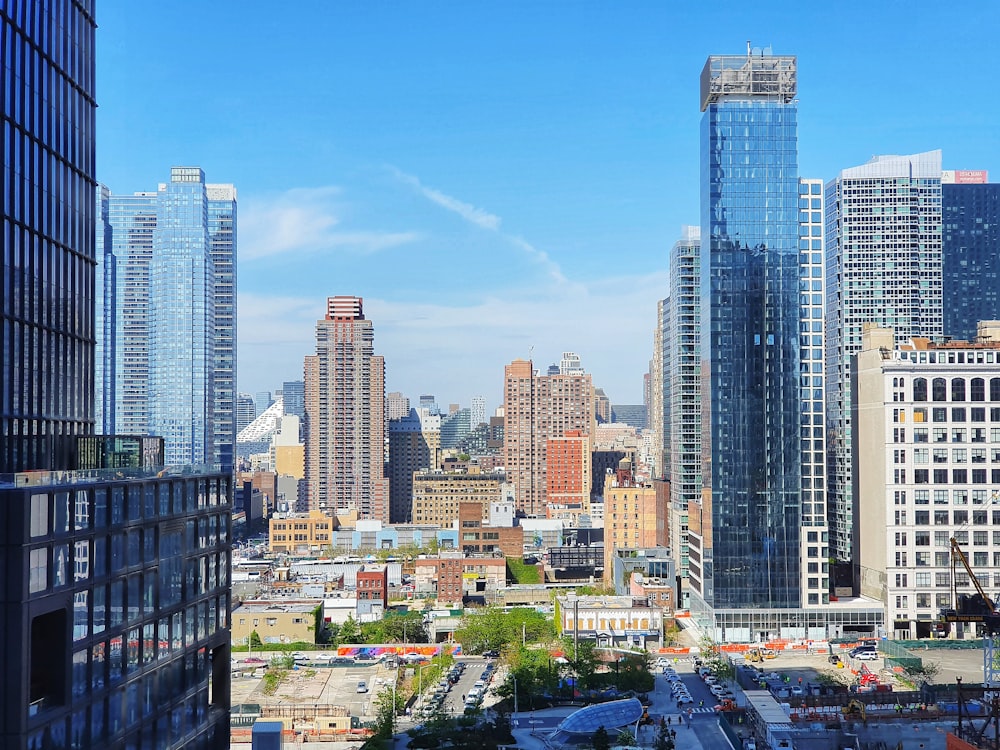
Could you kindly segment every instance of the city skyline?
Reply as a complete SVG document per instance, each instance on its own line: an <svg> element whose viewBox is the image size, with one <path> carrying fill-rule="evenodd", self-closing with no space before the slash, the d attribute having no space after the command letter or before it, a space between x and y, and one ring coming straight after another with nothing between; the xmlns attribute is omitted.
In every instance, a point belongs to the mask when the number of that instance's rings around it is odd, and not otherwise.
<svg viewBox="0 0 1000 750"><path fill-rule="evenodd" d="M825 180L875 154L912 153L942 148L945 168L998 170L995 103L981 96L987 73L969 50L989 48L998 8L962 2L941 17L864 5L865 25L850 8L806 8L779 3L713 15L640 3L613 9L600 6L484 8L314 8L308 24L287 25L265 14L238 14L225 2L206 7L188 3L153 9L106 5L99 10L99 180L118 193L144 188L171 164L194 164L240 188L240 390L254 393L300 377L300 358L310 351L316 305L331 294L357 294L379 324L379 348L386 357L387 389L414 397L427 391L464 404L484 392L491 407L499 403L504 363L530 356L541 371L565 350L577 351L595 382L617 403L639 403L658 301L667 290L667 256L683 225L698 223L696 87L691 84L709 50L739 51L746 43L799 57L801 84L811 92L800 104L800 173ZM204 73L205 51L230 63L224 87ZM935 39L933 54L913 55L911 39ZM267 39L268 55L248 55L247 38ZM885 79L921 82L909 85L885 86Z"/></svg>

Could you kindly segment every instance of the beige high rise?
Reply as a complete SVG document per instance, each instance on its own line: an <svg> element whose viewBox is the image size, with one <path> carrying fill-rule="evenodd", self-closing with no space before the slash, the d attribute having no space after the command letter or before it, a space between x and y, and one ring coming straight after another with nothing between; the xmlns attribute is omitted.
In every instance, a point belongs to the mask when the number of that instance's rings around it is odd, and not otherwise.
<svg viewBox="0 0 1000 750"><path fill-rule="evenodd" d="M306 468L310 509L340 514L356 510L360 518L388 521L388 481L385 477L385 411L384 358L373 354L373 325L363 314L362 298L346 296L328 297L326 317L316 325L317 355L305 358L304 372L306 403Z"/></svg>
<svg viewBox="0 0 1000 750"><path fill-rule="evenodd" d="M531 360L515 360L505 367L504 402L505 425L504 430L504 453L508 481L514 486L516 507L530 515L544 515L547 491L547 476L546 453L548 439L562 437L570 430L579 430L584 435L592 435L594 428L594 391L590 374L581 373L540 376L534 373Z"/></svg>

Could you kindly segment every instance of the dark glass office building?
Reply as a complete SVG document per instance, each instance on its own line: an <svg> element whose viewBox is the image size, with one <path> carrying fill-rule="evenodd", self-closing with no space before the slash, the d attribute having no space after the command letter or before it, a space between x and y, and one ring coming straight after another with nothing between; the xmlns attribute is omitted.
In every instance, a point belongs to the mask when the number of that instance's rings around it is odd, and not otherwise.
<svg viewBox="0 0 1000 750"><path fill-rule="evenodd" d="M692 608L718 615L722 610L799 608L800 604L800 419L799 274L796 57L749 53L744 56L711 56L701 76L701 205L702 209L701 302L702 402L707 444L703 521L690 523L689 578L692 590ZM741 640L758 635L741 632Z"/></svg>
<svg viewBox="0 0 1000 750"><path fill-rule="evenodd" d="M0 169L0 215L3 253L2 324L0 335L2 374L0 401L0 473L41 466L72 465L72 436L93 431L94 324L94 33L93 0L40 2L9 0L0 4L0 94L3 159Z"/></svg>
<svg viewBox="0 0 1000 750"><path fill-rule="evenodd" d="M1000 184L993 183L967 184L942 182L943 298L943 329L945 334L959 340L972 341L976 338L978 320L1000 320Z"/></svg>
<svg viewBox="0 0 1000 750"><path fill-rule="evenodd" d="M218 750L229 747L229 590L232 478L214 466L162 467L162 442L145 436L93 436L95 347L94 20L92 0L0 0L0 93L3 159L0 171L0 227L3 249L0 408L0 653L0 747L33 750L183 748Z"/></svg>

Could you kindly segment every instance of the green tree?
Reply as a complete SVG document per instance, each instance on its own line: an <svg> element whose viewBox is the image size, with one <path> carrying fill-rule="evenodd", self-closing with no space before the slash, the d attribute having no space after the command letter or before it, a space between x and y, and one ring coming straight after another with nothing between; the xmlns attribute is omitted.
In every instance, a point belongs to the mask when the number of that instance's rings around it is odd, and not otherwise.
<svg viewBox="0 0 1000 750"><path fill-rule="evenodd" d="M410 611L402 613L390 613L384 619L362 624L360 628L361 637L364 643L374 644L379 643L425 643L429 641L429 636L420 611Z"/></svg>
<svg viewBox="0 0 1000 750"><path fill-rule="evenodd" d="M654 750L674 750L674 743L672 739L669 735L667 724L661 720L657 728Z"/></svg>
<svg viewBox="0 0 1000 750"><path fill-rule="evenodd" d="M250 648L260 648L262 644L259 634L255 629L250 633L249 640L249 644Z"/></svg>
<svg viewBox="0 0 1000 750"><path fill-rule="evenodd" d="M500 698L513 698L516 690L519 706L533 709L536 705L536 699L543 695L553 696L556 692L559 680L558 664L553 663L547 649L525 648L519 645L504 652L507 660L507 676L505 681L494 690Z"/></svg>
<svg viewBox="0 0 1000 750"><path fill-rule="evenodd" d="M349 616L340 626L338 634L338 642L341 644L353 644L361 643L361 634L358 624L354 618Z"/></svg>
<svg viewBox="0 0 1000 750"><path fill-rule="evenodd" d="M610 750L610 738L608 732L602 724L594 733L593 738L593 746L594 750Z"/></svg>
<svg viewBox="0 0 1000 750"><path fill-rule="evenodd" d="M403 696L393 690L391 685L382 689L374 699L375 713L375 724L373 730L376 737L387 738L393 736L395 729L395 716L399 714L404 705Z"/></svg>
<svg viewBox="0 0 1000 750"><path fill-rule="evenodd" d="M570 667L578 680L579 688L590 689L597 686L597 671L599 662L594 642L583 640L574 645L572 638L564 638L564 645Z"/></svg>
<svg viewBox="0 0 1000 750"><path fill-rule="evenodd" d="M635 741L636 739L632 732L623 728L618 733L616 739L616 744L621 745L630 746L635 745Z"/></svg>
<svg viewBox="0 0 1000 750"><path fill-rule="evenodd" d="M461 626L455 633L455 639L462 643L464 653L477 654L487 650L505 648L508 644L527 643L549 642L554 635L554 627L551 621L544 615L531 608L521 607L505 612L500 607L488 607L472 613L467 613L463 618Z"/></svg>

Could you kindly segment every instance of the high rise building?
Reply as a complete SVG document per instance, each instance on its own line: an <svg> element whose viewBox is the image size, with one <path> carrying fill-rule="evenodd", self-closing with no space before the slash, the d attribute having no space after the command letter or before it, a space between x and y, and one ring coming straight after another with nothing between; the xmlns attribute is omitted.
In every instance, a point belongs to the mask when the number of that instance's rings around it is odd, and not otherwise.
<svg viewBox="0 0 1000 750"><path fill-rule="evenodd" d="M618 550L635 550L653 547L665 547L668 539L667 518L667 507L669 503L669 483L662 481L641 481L634 476L630 459L622 459L614 473L605 474L603 488L604 520L604 582L614 586L612 558Z"/></svg>
<svg viewBox="0 0 1000 750"><path fill-rule="evenodd" d="M852 496L850 358L861 349L863 325L871 323L894 330L898 344L915 336L938 336L942 334L942 223L941 151L932 151L908 156L877 156L864 165L844 170L825 186L826 319L825 324L827 427L828 511L831 553L840 562L852 561L854 520Z"/></svg>
<svg viewBox="0 0 1000 750"><path fill-rule="evenodd" d="M388 423L389 451L390 523L412 523L413 479L414 473L424 469L440 469L441 429L441 418L438 414L431 415L426 409L413 410L403 418L390 419Z"/></svg>
<svg viewBox="0 0 1000 750"><path fill-rule="evenodd" d="M434 395L421 395L419 399L419 405L421 409L426 409L429 414L439 414L439 410L437 404L436 399Z"/></svg>
<svg viewBox="0 0 1000 750"><path fill-rule="evenodd" d="M578 506L581 513L589 512L592 474L590 438L579 430L567 430L563 436L549 438L546 448L547 472L546 502L548 506Z"/></svg>
<svg viewBox="0 0 1000 750"><path fill-rule="evenodd" d="M15 748L80 748L196 747L218 750L229 746L229 601L231 477L203 466L184 466L175 473L162 467L162 441L151 437L93 436L95 371L98 367L103 410L113 383L102 363L113 358L113 347L102 341L101 360L94 359L96 334L113 325L103 299L112 299L116 280L100 234L106 227L107 194L94 193L94 11L90 0L51 0L46 3L0 3L0 35L5 53L0 80L4 141L0 185L3 246L2 410L0 414L0 497L5 533L0 552L5 584L0 595L0 661L3 671L0 746Z"/></svg>
<svg viewBox="0 0 1000 750"><path fill-rule="evenodd" d="M316 324L316 356L305 358L304 375L306 403L306 473L308 488L309 508L337 514L356 511L362 519L389 521L389 488L385 473L385 407L384 358L374 354L374 331L372 322L364 317L362 297L335 296L328 298L326 316Z"/></svg>
<svg viewBox="0 0 1000 750"><path fill-rule="evenodd" d="M700 264L701 228L696 226L683 226L680 239L674 244L670 254L670 292L663 315L664 332L664 409L667 421L665 428L667 438L666 453L669 459L666 469L671 485L669 530L671 535L670 548L680 576L688 577L688 503L700 501L702 478L702 447L700 335Z"/></svg>
<svg viewBox="0 0 1000 750"><path fill-rule="evenodd" d="M574 352L563 352L559 367L559 374L564 375L580 375L584 374L584 369L581 362L581 358Z"/></svg>
<svg viewBox="0 0 1000 750"><path fill-rule="evenodd" d="M656 325L654 329L653 352L649 366L648 426L651 434L653 459L651 468L652 476L656 478L663 478L666 473L666 453L664 447L666 443L666 437L664 404L666 392L665 388L664 355L664 315L667 299L657 301Z"/></svg>
<svg viewBox="0 0 1000 750"><path fill-rule="evenodd" d="M543 515L546 499L547 443L550 438L563 436L570 430L579 430L586 436L594 433L594 392L590 374L556 375L540 376L534 372L531 361L515 360L505 367L504 402L504 452L508 481L514 486L516 507L530 515Z"/></svg>
<svg viewBox="0 0 1000 750"><path fill-rule="evenodd" d="M472 426L470 409L466 407L452 411L446 416L441 419L440 426L441 449L453 449L470 433Z"/></svg>
<svg viewBox="0 0 1000 750"><path fill-rule="evenodd" d="M897 344L892 329L869 327L863 333L862 350L852 360L852 392L857 395L853 436L855 506L864 509L864 523L856 525L854 537L862 592L884 605L890 639L933 638L940 610L955 608L954 595L975 595L969 575L953 559L951 539L961 547L977 579L988 592L996 589L1000 551L1000 514L998 490L1000 478L1000 321L982 322L973 341L936 341L922 336ZM958 637L974 637L976 623L955 623Z"/></svg>
<svg viewBox="0 0 1000 750"><path fill-rule="evenodd" d="M799 558L800 512L799 273L796 57L749 53L745 56L710 56L701 75L702 247L700 251L701 305L701 366L707 376L702 402L710 441L702 450L710 457L710 475L705 478L698 524L689 508L689 571L692 611L713 632L743 638L784 625L767 610L797 609L801 603Z"/></svg>
<svg viewBox="0 0 1000 750"><path fill-rule="evenodd" d="M408 417L410 412L409 398L399 392L389 392L386 397L387 413L387 419L390 421L396 419L402 419Z"/></svg>
<svg viewBox="0 0 1000 750"><path fill-rule="evenodd" d="M1000 192L1000 183L987 183L988 175L985 170L944 170L942 178L943 334L959 339L971 341L976 334L978 321L1000 319Z"/></svg>
<svg viewBox="0 0 1000 750"><path fill-rule="evenodd" d="M274 402L270 391L258 391L255 396L254 399L256 407L257 416L259 416L271 406Z"/></svg>
<svg viewBox="0 0 1000 750"><path fill-rule="evenodd" d="M283 404L284 414L298 416L300 420L304 419L305 413L304 381L285 381L282 385L282 389L281 393Z"/></svg>
<svg viewBox="0 0 1000 750"><path fill-rule="evenodd" d="M235 315L236 191L232 185L206 183L202 169L195 167L173 167L170 182L161 184L157 191L118 196L101 187L97 193L98 212L107 219L98 224L98 287L103 295L98 304L100 322L97 407L103 431L127 434L157 434L165 437L167 463L213 463L232 468L236 431L235 402Z"/></svg>
<svg viewBox="0 0 1000 750"><path fill-rule="evenodd" d="M471 406L470 421L473 428L486 423L486 400L484 396L474 396L471 401Z"/></svg>
<svg viewBox="0 0 1000 750"><path fill-rule="evenodd" d="M800 570L803 607L828 606L830 598L830 576L826 495L825 362L825 338L823 333L825 304L824 255L824 208L822 179L801 178L799 182L799 222L800 320L799 324L802 476L801 489L801 521L804 531L800 538L800 559L807 561Z"/></svg>
<svg viewBox="0 0 1000 750"><path fill-rule="evenodd" d="M253 422L256 417L256 410L255 403L252 396L247 393L238 393L236 400L236 422L237 434L243 430Z"/></svg>

